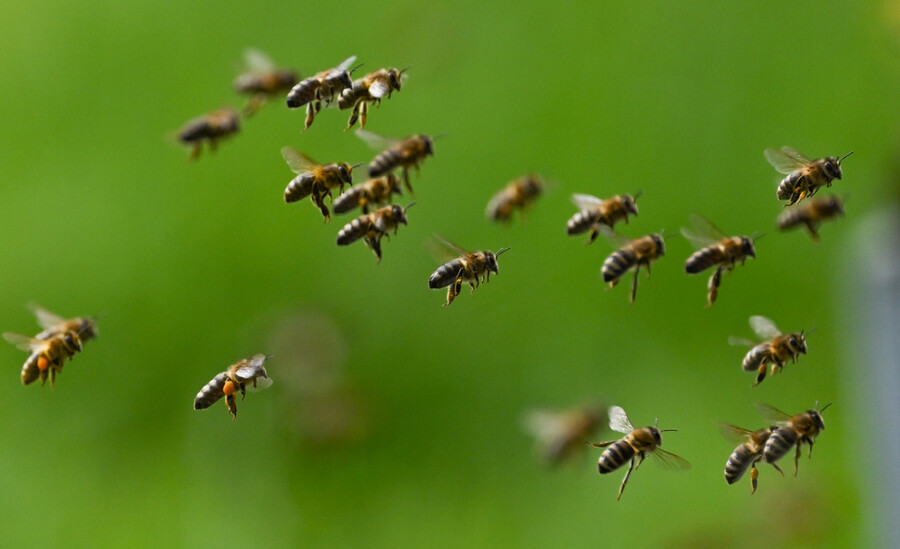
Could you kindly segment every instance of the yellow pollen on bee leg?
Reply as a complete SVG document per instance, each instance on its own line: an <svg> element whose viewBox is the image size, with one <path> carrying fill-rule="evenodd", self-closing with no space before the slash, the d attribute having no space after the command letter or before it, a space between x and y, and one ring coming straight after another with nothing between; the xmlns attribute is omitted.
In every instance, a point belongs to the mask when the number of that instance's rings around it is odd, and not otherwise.
<svg viewBox="0 0 900 549"><path fill-rule="evenodd" d="M234 384L233 382L229 380L224 384L223 388L223 392L226 396L230 396L234 394L235 390Z"/></svg>
<svg viewBox="0 0 900 549"><path fill-rule="evenodd" d="M46 371L49 365L47 358L43 356L40 356L37 361L37 365L39 370L42 372Z"/></svg>

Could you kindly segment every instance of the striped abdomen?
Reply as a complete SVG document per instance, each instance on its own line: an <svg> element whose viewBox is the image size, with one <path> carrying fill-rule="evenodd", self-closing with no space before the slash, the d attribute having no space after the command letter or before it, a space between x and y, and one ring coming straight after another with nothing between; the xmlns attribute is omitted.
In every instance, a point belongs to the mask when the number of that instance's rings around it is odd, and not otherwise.
<svg viewBox="0 0 900 549"><path fill-rule="evenodd" d="M601 220L601 214L598 210L594 209L592 210L582 210L578 212L569 219L567 223L567 234L570 235L580 234L588 230Z"/></svg>
<svg viewBox="0 0 900 549"><path fill-rule="evenodd" d="M316 177L311 172L305 172L300 174L290 181L285 190L284 199L286 203L295 202L309 196L312 192Z"/></svg>
<svg viewBox="0 0 900 549"><path fill-rule="evenodd" d="M425 135L416 135L407 138L403 141L377 155L369 164L369 177L379 177L398 167L407 167L416 165L429 155L433 154L433 146L431 138Z"/></svg>
<svg viewBox="0 0 900 549"><path fill-rule="evenodd" d="M235 82L235 90L240 93L257 93L274 94L283 91L292 89L297 83L297 77L294 71L283 69L278 69L263 74L251 73L246 73L239 76Z"/></svg>
<svg viewBox="0 0 900 549"><path fill-rule="evenodd" d="M713 266L723 262L725 255L720 244L718 243L703 248L695 252L686 260L685 269L687 273L692 274L699 273Z"/></svg>
<svg viewBox="0 0 900 549"><path fill-rule="evenodd" d="M623 438L613 443L604 450L598 461L599 474L603 474L611 472L621 467L635 456L635 449Z"/></svg>
<svg viewBox="0 0 900 549"><path fill-rule="evenodd" d="M359 100L369 97L368 88L363 83L362 79L355 81L352 86L343 90L338 99L338 107L343 110L354 107Z"/></svg>
<svg viewBox="0 0 900 549"><path fill-rule="evenodd" d="M805 168L792 172L783 178L777 188L777 198L780 200L791 200L795 190L801 187L801 182L805 175Z"/></svg>
<svg viewBox="0 0 900 549"><path fill-rule="evenodd" d="M637 263L637 254L631 246L627 246L618 250L607 257L602 266L601 272L604 282L611 282L616 280Z"/></svg>
<svg viewBox="0 0 900 549"><path fill-rule="evenodd" d="M36 351L31 354L25 362L21 371L21 379L23 384L27 385L37 380L40 376L41 372L38 366L38 360L41 354L41 351Z"/></svg>
<svg viewBox="0 0 900 549"><path fill-rule="evenodd" d="M223 387L228 379L227 372L222 372L216 376L202 388L195 398L194 405L194 409L203 409L210 406L224 396Z"/></svg>
<svg viewBox="0 0 900 549"><path fill-rule="evenodd" d="M455 282L460 273L465 277L466 264L462 258L457 258L441 266L433 272L429 279L429 288L434 289L445 287Z"/></svg>
<svg viewBox="0 0 900 549"><path fill-rule="evenodd" d="M762 448L754 446L751 442L745 442L736 448L727 460L724 473L725 478L728 484L732 484L740 480L750 466L762 458Z"/></svg>
<svg viewBox="0 0 900 549"><path fill-rule="evenodd" d="M367 235L372 226L369 215L362 215L353 220L342 227L337 236L337 245L348 245Z"/></svg>
<svg viewBox="0 0 900 549"><path fill-rule="evenodd" d="M771 360L770 345L767 341L766 343L761 343L753 347L745 356L742 363L742 369L745 371L756 371L763 363Z"/></svg>
<svg viewBox="0 0 900 549"><path fill-rule="evenodd" d="M315 77L311 77L303 80L290 89L287 95L286 101L289 108L298 108L308 103L316 98L316 93L319 88L320 84L319 80Z"/></svg>
<svg viewBox="0 0 900 549"><path fill-rule="evenodd" d="M798 441L799 436L796 430L790 426L786 425L774 430L766 442L763 453L766 463L773 463L785 455Z"/></svg>

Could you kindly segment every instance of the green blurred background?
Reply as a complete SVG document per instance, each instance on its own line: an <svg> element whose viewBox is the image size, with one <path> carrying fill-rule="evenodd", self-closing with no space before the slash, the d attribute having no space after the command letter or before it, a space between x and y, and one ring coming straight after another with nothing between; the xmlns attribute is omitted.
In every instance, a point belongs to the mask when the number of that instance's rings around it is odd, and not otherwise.
<svg viewBox="0 0 900 549"><path fill-rule="evenodd" d="M860 461L870 446L853 411L861 397L848 388L843 293L859 283L849 254L855 227L896 191L900 65L898 2L607 3L588 6L401 2L290 3L274 2L6 2L0 5L0 141L2 332L37 333L26 304L33 301L65 316L105 313L99 332L51 388L22 387L17 374L26 355L4 341L0 441L0 541L6 547L189 546L331 547L834 546L875 543L880 535L867 519L874 506ZM184 121L222 106L244 104L230 89L248 46L308 76L356 54L365 72L384 66L411 67L404 89L370 113L367 129L388 136L444 134L412 183L417 193L409 224L385 244L382 264L361 243L338 249L333 241L346 216L325 223L308 201L285 205L281 193L292 175L278 151L289 144L322 161L368 162L375 153L345 128L347 112L326 111L302 134L303 114L272 101L216 152L192 163L171 136ZM555 471L542 465L521 426L523 414L534 408L562 409L591 400L622 405L639 427L659 419L667 448L691 461L693 470L675 474L647 464L633 475L621 502L614 499L621 475L598 476L594 449ZM564 235L573 191L604 196L643 189L639 215L620 231L633 237L666 229L667 252L629 307L626 286L604 290L598 269L612 245ZM756 429L764 424L753 404L764 401L794 414L817 402L833 402L812 460L803 459L797 479L761 467L760 490L751 498L748 480L727 486L721 472L734 444L719 436L715 420ZM846 217L823 227L819 245L800 232L775 233L777 175L762 156L763 148L791 145L814 157L854 151L832 191L848 197ZM769 232L757 247L758 257L724 277L718 304L705 310L706 275L687 277L682 268L691 246L677 233L695 211L732 233ZM443 308L444 292L427 290L426 279L437 264L426 244L434 232L475 250L511 246L491 283ZM748 315L769 315L785 330L816 327L806 356L757 388L739 366L745 350L727 345L728 335L751 337ZM231 362L258 352L271 353L272 388L242 401L234 424L221 403L199 413L190 407L198 389ZM484 204L507 180L537 170L556 183L525 218L499 228L484 220ZM593 440L617 436L604 429Z"/></svg>

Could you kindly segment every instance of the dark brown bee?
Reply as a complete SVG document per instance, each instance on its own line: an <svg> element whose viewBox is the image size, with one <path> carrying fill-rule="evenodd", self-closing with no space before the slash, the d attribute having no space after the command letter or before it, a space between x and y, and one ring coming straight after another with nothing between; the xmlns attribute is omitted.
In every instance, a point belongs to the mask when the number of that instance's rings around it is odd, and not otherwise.
<svg viewBox="0 0 900 549"><path fill-rule="evenodd" d="M359 119L361 128L366 127L368 103L374 103L380 106L381 98L390 97L393 91L400 91L403 74L406 69L400 70L393 68L390 69L380 69L368 74L364 77L353 82L352 86L343 90L338 99L338 105L340 109L353 109L349 119L347 129L352 128Z"/></svg>
<svg viewBox="0 0 900 549"><path fill-rule="evenodd" d="M82 351L82 344L77 332L72 330L56 331L44 340L11 333L2 334L6 340L16 345L20 349L31 353L22 368L21 377L23 384L27 385L40 378L43 387L49 374L51 388L54 384L56 374L60 372L66 360L73 358L76 353Z"/></svg>
<svg viewBox="0 0 900 549"><path fill-rule="evenodd" d="M801 225L805 226L814 240L819 241L818 227L822 222L845 213L842 202L837 196L831 196L812 200L802 205L785 211L778 217L777 224L779 229L783 231L791 229Z"/></svg>
<svg viewBox="0 0 900 549"><path fill-rule="evenodd" d="M350 75L353 71L348 69L356 59L354 55L342 62L338 67L320 72L313 77L307 78L296 84L288 93L286 102L289 108L297 108L307 105L305 126L304 130L309 128L315 117L320 111L323 102L328 105L338 98L344 89L352 87L353 83Z"/></svg>
<svg viewBox="0 0 900 549"><path fill-rule="evenodd" d="M742 365L743 371L757 371L758 375L754 387L766 378L767 365L771 363L771 375L781 371L788 360L795 362L800 354L807 354L807 347L804 332L782 334L773 321L763 316L751 316L749 322L755 333L761 338L767 340L758 344L752 341L736 338L730 338L730 343L737 345L743 345L748 344L753 346L743 359Z"/></svg>
<svg viewBox="0 0 900 549"><path fill-rule="evenodd" d="M607 199L600 199L594 196L585 194L573 194L571 200L580 210L567 221L567 234L576 235L590 230L589 244L595 240L603 226L612 229L617 222L624 221L627 225L629 214L637 216L638 210L635 200L642 194L639 192L634 196L627 194L617 195Z"/></svg>
<svg viewBox="0 0 900 549"><path fill-rule="evenodd" d="M188 122L178 131L178 139L183 143L191 146L190 158L195 159L199 157L203 141L207 141L210 151L215 151L217 146L217 140L239 132L239 115L234 109L227 107L211 112Z"/></svg>
<svg viewBox="0 0 900 549"><path fill-rule="evenodd" d="M605 420L606 416L604 409L595 405L588 405L562 411L532 410L526 415L523 422L524 430L534 437L543 459L550 465L557 465L586 448L584 441L592 436Z"/></svg>
<svg viewBox="0 0 900 549"><path fill-rule="evenodd" d="M294 202L309 196L314 205L320 210L326 221L330 218L330 212L324 201L327 196L330 200L332 190L336 188L341 192L344 186L352 183L352 171L355 167L343 162L320 165L309 157L289 146L284 146L281 152L289 167L298 175L290 181L285 190L284 199L286 203Z"/></svg>
<svg viewBox="0 0 900 549"><path fill-rule="evenodd" d="M726 463L724 473L726 481L730 486L742 478L749 467L751 471L752 495L758 488L758 471L756 464L762 460L765 444L776 427L765 428L755 431L751 431L727 424L720 424L725 435L737 435L744 441L735 448ZM783 475L783 472L775 463L770 464Z"/></svg>
<svg viewBox="0 0 900 549"><path fill-rule="evenodd" d="M633 267L635 272L628 303L633 303L636 296L639 270L642 266L646 267L648 278L650 273L650 263L663 256L665 252L663 237L659 234L652 234L629 241L622 239L626 241L622 247L607 257L602 266L601 273L604 282L609 283L610 287L614 287L619 281L620 277Z"/></svg>
<svg viewBox="0 0 900 549"><path fill-rule="evenodd" d="M646 456L652 454L657 458L661 464L669 468L680 470L690 469L690 464L681 457L661 449L661 432L674 430L660 430L655 426L634 429L623 408L616 406L610 406L608 413L610 420L609 425L611 429L626 434L623 438L616 440L590 444L595 447L605 448L598 461L599 474L605 474L617 470L627 462L630 462L628 470L619 488L617 500L620 499L632 471L641 464Z"/></svg>
<svg viewBox="0 0 900 549"><path fill-rule="evenodd" d="M502 248L495 254L489 251L470 252L444 239L436 237L451 249L460 254L460 256L442 265L432 273L429 279L429 288L434 289L448 287L447 300L444 306L450 305L460 292L462 283L467 282L471 288L470 293L474 293L474 289L483 282L489 282L489 276L491 272L498 274L499 272L497 257L510 248Z"/></svg>
<svg viewBox="0 0 900 549"><path fill-rule="evenodd" d="M754 239L744 236L726 237L721 231L704 218L697 216L692 216L693 222L698 232L682 229L682 234L698 249L686 260L685 269L688 274L696 274L714 266L718 266L708 281L708 308L715 302L721 281L721 276L724 270L732 271L737 262L744 263L747 257L755 257Z"/></svg>
<svg viewBox="0 0 900 549"><path fill-rule="evenodd" d="M383 152L379 153L369 164L368 171L369 177L378 177L386 174L397 168L401 168L404 183L407 189L412 192L409 180L409 169L413 167L418 171L420 164L429 156L434 154L433 140L429 136L422 134L410 136L402 140L392 140L364 130L357 130L356 134L372 147L376 149L384 148Z"/></svg>
<svg viewBox="0 0 900 549"><path fill-rule="evenodd" d="M390 231L396 234L400 223L407 225L406 209L398 205L390 205L358 217L343 227L337 235L337 245L349 245L362 237L368 247L372 249L380 263L382 256L380 242L382 237L389 236ZM407 206L408 209L414 203Z"/></svg>
<svg viewBox="0 0 900 549"><path fill-rule="evenodd" d="M237 412L235 394L240 391L243 400L247 388L264 389L271 385L272 381L263 365L269 357L263 354L257 354L233 364L225 371L216 376L202 388L195 398L194 409L202 409L207 408L224 396L226 400L226 405L234 420Z"/></svg>
<svg viewBox="0 0 900 549"><path fill-rule="evenodd" d="M296 71L277 67L268 56L259 50L247 49L244 55L246 67L246 71L238 76L234 83L235 90L239 93L249 95L250 99L244 109L244 115L250 117L266 104L269 99L288 91L296 85L298 76Z"/></svg>
<svg viewBox="0 0 900 549"><path fill-rule="evenodd" d="M545 185L541 177L535 174L528 174L518 178L507 185L491 198L486 209L486 216L493 221L506 222L510 220L513 210L517 209L524 210L542 194Z"/></svg>
<svg viewBox="0 0 900 549"><path fill-rule="evenodd" d="M349 212L359 206L363 213L368 213L370 205L380 205L390 202L392 195L402 195L402 190L399 178L392 172L384 176L370 179L362 183L353 186L333 200L333 213L341 214Z"/></svg>
<svg viewBox="0 0 900 549"><path fill-rule="evenodd" d="M765 444L763 454L764 460L768 463L773 464L785 455L792 447L796 445L795 462L795 477L798 472L798 465L802 444L806 443L810 445L809 458L816 436L826 428L821 413L829 407L830 403L821 410L814 409L792 416L768 405L760 405L760 409L767 418L778 423L778 427L774 429Z"/></svg>
<svg viewBox="0 0 900 549"><path fill-rule="evenodd" d="M821 158L813 161L798 151L790 147L783 147L779 150L769 148L765 149L764 154L768 162L780 173L788 175L780 182L777 191L777 199L782 200L789 200L788 205L792 205L804 198L814 196L821 186L831 186L831 182L835 179L842 179L842 173L841 164L844 159L851 155L853 151L841 158L833 157Z"/></svg>

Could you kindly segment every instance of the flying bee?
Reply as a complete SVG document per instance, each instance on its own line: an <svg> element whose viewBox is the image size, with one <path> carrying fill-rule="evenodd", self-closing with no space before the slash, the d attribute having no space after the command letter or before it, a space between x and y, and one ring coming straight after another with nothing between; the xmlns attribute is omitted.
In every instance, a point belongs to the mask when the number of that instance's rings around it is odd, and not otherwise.
<svg viewBox="0 0 900 549"><path fill-rule="evenodd" d="M567 234L576 235L590 230L590 236L587 244L591 244L597 237L603 226L613 229L616 222L623 221L627 224L629 214L637 216L639 212L635 202L642 192L638 192L635 196L628 194L618 195L605 199L600 199L594 196L585 194L573 194L571 200L580 210L567 221Z"/></svg>
<svg viewBox="0 0 900 549"><path fill-rule="evenodd" d="M765 379L767 370L766 365L771 364L771 375L781 371L788 360L795 363L800 354L807 354L807 347L804 332L782 334L773 321L763 316L751 316L749 320L750 325L756 334L767 342L757 343L739 338L730 338L729 342L734 345L753 345L752 349L745 355L742 364L743 371L759 371L754 387Z"/></svg>
<svg viewBox="0 0 900 549"><path fill-rule="evenodd" d="M343 90L352 87L353 83L351 77L352 70L347 70L357 58L352 55L337 67L320 72L313 77L307 78L293 86L288 93L286 101L289 108L299 108L306 104L306 117L304 130L308 129L314 120L315 115L319 113L323 102L328 105L338 98Z"/></svg>
<svg viewBox="0 0 900 549"><path fill-rule="evenodd" d="M817 435L826 428L821 414L831 403L819 410L817 401L816 408L793 416L787 414L771 406L759 404L760 410L768 419L778 423L778 427L774 429L765 444L763 454L764 460L768 463L773 464L787 453L792 446L796 446L795 461L795 477L798 472L798 464L801 453L801 447L803 443L809 444L809 457L811 457L812 448Z"/></svg>
<svg viewBox="0 0 900 549"><path fill-rule="evenodd" d="M239 115L232 107L226 107L191 120L184 125L178 132L178 139L184 144L191 146L190 158L193 160L199 157L203 141L207 141L210 151L215 151L217 146L217 140L239 132Z"/></svg>
<svg viewBox="0 0 900 549"><path fill-rule="evenodd" d="M835 179L842 179L841 162L853 153L853 151L840 158L834 157L829 157L812 160L793 148L785 146L778 150L771 148L765 149L764 154L767 160L778 172L786 175L777 187L777 199L782 200L789 200L788 205L792 205L804 198L814 196L821 186L831 186L831 182Z"/></svg>
<svg viewBox="0 0 900 549"><path fill-rule="evenodd" d="M201 389L195 398L194 409L202 409L207 408L224 396L227 407L234 420L237 414L236 393L240 392L243 401L247 388L264 389L268 387L273 383L264 366L265 361L270 357L263 354L257 354L233 364L225 371L217 375Z"/></svg>
<svg viewBox="0 0 900 549"><path fill-rule="evenodd" d="M6 340L14 344L20 349L31 353L22 368L21 377L23 384L27 385L40 378L43 387L49 374L51 388L54 384L56 374L60 373L66 360L73 358L76 353L82 351L82 344L77 332L73 330L60 331L56 330L45 339L32 338L18 334L6 333L2 334Z"/></svg>
<svg viewBox="0 0 900 549"><path fill-rule="evenodd" d="M475 288L483 282L489 282L489 276L491 272L499 274L497 258L510 248L502 248L495 254L489 250L476 252L470 252L442 238L435 235L440 241L460 255L456 258L440 266L431 275L428 283L430 289L436 289L448 287L447 300L444 306L450 305L461 290L462 283L467 282L471 288L470 293L474 293Z"/></svg>
<svg viewBox="0 0 900 549"><path fill-rule="evenodd" d="M244 115L250 117L266 104L269 99L288 91L296 85L298 76L296 71L277 67L269 57L261 51L253 49L246 49L244 56L247 70L235 79L234 88L239 93L249 95L250 99L244 109Z"/></svg>
<svg viewBox="0 0 900 549"><path fill-rule="evenodd" d="M708 300L707 307L711 306L716 300L722 274L725 270L732 271L738 261L743 265L747 257L755 257L754 239L744 236L727 237L716 227L707 220L699 216L691 216L697 233L682 228L681 233L698 249L686 260L685 269L688 274L696 274L716 265L716 269L708 281Z"/></svg>
<svg viewBox="0 0 900 549"><path fill-rule="evenodd" d="M361 128L366 127L368 103L374 103L379 106L383 97L390 97L393 91L400 91L405 69L399 70L395 68L387 69L383 68L368 74L364 77L353 82L351 87L343 89L338 100L339 109L353 109L349 119L347 129L352 128L359 119Z"/></svg>
<svg viewBox="0 0 900 549"><path fill-rule="evenodd" d="M635 298L638 284L638 276L641 266L646 267L648 279L650 274L650 263L663 256L665 252L663 237L659 234L652 234L629 241L625 238L617 239L623 246L606 258L601 269L601 274L604 281L613 287L619 282L620 277L630 269L634 268L634 276L628 303L633 303ZM609 235L612 239L615 234L610 232Z"/></svg>
<svg viewBox="0 0 900 549"><path fill-rule="evenodd" d="M542 194L545 185L541 177L535 174L528 174L520 177L508 184L490 199L487 205L486 216L493 221L506 222L510 220L513 210L518 209L524 210Z"/></svg>
<svg viewBox="0 0 900 549"><path fill-rule="evenodd" d="M588 405L560 411L538 410L532 410L524 417L523 424L524 430L533 436L543 459L550 465L557 465L581 451L585 448L584 441L592 435L601 425L605 419L605 410L598 406Z"/></svg>
<svg viewBox="0 0 900 549"><path fill-rule="evenodd" d="M837 196L831 196L812 200L803 205L784 211L777 219L778 228L783 231L791 229L804 224L815 242L819 240L818 227L824 221L845 213L842 202Z"/></svg>
<svg viewBox="0 0 900 549"><path fill-rule="evenodd" d="M611 406L608 412L610 429L626 434L622 439L590 444L595 447L605 448L598 461L599 474L605 474L617 470L630 460L629 468L619 488L617 500L621 497L632 471L643 462L644 458L649 454L654 455L663 466L678 470L685 470L690 468L690 464L681 457L661 449L661 432L675 431L671 429L661 430L655 426L651 426L635 429L622 408L618 406Z"/></svg>
<svg viewBox="0 0 900 549"><path fill-rule="evenodd" d="M97 319L89 317L78 317L70 319L66 319L47 310L35 304L29 304L28 307L36 317L38 322L43 330L33 338L40 340L48 339L61 333L73 331L77 334L81 343L85 342L96 337L97 333L96 324Z"/></svg>
<svg viewBox="0 0 900 549"><path fill-rule="evenodd" d="M328 207L324 203L325 197L332 198L332 189L338 188L339 192L343 191L344 185L352 184L352 170L359 165L351 166L345 162L320 165L306 155L286 145L281 152L289 167L298 175L290 181L285 190L284 199L286 203L294 202L309 196L314 205L320 210L326 221L331 217Z"/></svg>
<svg viewBox="0 0 900 549"><path fill-rule="evenodd" d="M406 211L413 203L406 208L396 205L385 206L367 214L358 217L343 227L337 235L337 245L348 245L363 237L366 244L375 253L379 264L382 258L380 241L382 237L389 236L391 229L396 234L400 224L407 225Z"/></svg>
<svg viewBox="0 0 900 549"><path fill-rule="evenodd" d="M353 186L338 196L333 202L333 211L337 214L347 213L359 206L363 213L369 213L369 205L381 205L389 202L393 194L402 195L402 190L399 178L392 172L383 176L370 179L362 183Z"/></svg>
<svg viewBox="0 0 900 549"><path fill-rule="evenodd" d="M719 424L726 436L738 436L742 441L735 449L726 462L724 473L725 479L730 486L742 478L749 467L751 471L752 495L757 490L759 473L756 464L762 460L765 445L776 426L753 431L746 430L729 424ZM774 463L770 464L783 475L783 471Z"/></svg>
<svg viewBox="0 0 900 549"><path fill-rule="evenodd" d="M374 149L386 149L374 157L368 167L368 177L378 177L386 174L397 168L401 168L404 183L407 189L412 192L409 177L409 170L412 166L418 171L421 163L429 156L433 156L434 152L433 139L423 134L412 135L402 140L389 139L365 130L357 130L356 134Z"/></svg>

